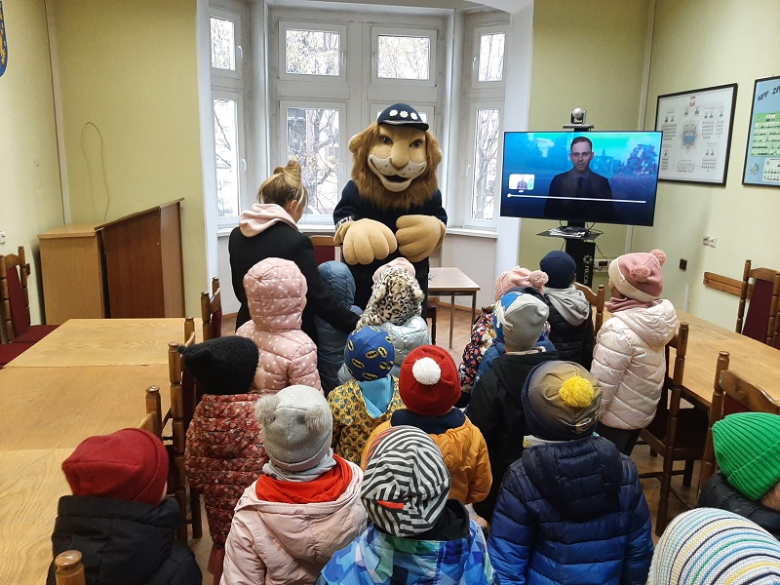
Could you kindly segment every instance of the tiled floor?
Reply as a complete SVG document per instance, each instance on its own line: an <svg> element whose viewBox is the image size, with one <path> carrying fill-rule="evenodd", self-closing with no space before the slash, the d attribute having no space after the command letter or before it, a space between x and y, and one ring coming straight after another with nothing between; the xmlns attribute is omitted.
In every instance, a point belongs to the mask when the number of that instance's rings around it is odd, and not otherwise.
<svg viewBox="0 0 780 585"><path fill-rule="evenodd" d="M462 351L470 337L471 319L470 310L456 310L455 315L453 339L453 348L447 348L449 332L449 306L441 306L437 312L437 346L446 347L457 363L461 362ZM673 488L682 496L685 504L672 495L669 502L669 518L676 516L695 504L699 473L698 464L694 472L692 488L683 488L682 483L682 476L674 476L672 483ZM205 511L203 512L205 536L197 541L191 539L190 544L195 553L204 575L204 585L211 585L212 579L206 568L211 547L211 540L208 534ZM651 457L647 446L637 446L632 456L640 474L660 470L662 463L661 457ZM660 481L653 478L641 480L655 530L660 486ZM233 334L235 329L235 315L224 317L222 330L224 335ZM675 465L682 469L682 461ZM655 542L657 537L653 534Z"/></svg>

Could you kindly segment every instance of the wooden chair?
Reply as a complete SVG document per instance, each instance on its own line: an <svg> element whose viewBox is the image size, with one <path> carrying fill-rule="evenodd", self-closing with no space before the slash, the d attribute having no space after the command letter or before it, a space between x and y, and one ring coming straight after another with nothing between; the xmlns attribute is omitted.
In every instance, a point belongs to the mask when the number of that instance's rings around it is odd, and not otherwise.
<svg viewBox="0 0 780 585"><path fill-rule="evenodd" d="M145 400L146 414L137 427L148 431L161 439L162 439L162 411L160 393L160 388L156 386L149 386L145 392Z"/></svg>
<svg viewBox="0 0 780 585"><path fill-rule="evenodd" d="M594 335L596 335L603 323L604 313L605 293L605 289L604 285L599 285L596 293L589 287L581 283L575 282L574 285L576 289L582 292L590 304L594 309L595 314L594 329Z"/></svg>
<svg viewBox="0 0 780 585"><path fill-rule="evenodd" d="M436 343L437 321L437 305L429 302L427 305L425 318L426 320L430 319L431 323L431 340L433 345L437 344Z"/></svg>
<svg viewBox="0 0 780 585"><path fill-rule="evenodd" d="M708 421L706 413L698 409L680 409L682 395L683 379L688 339L689 327L687 323L680 323L678 334L665 346L667 366L662 393L654 420L640 433L641 439L649 445L652 452L660 454L663 458L662 471L639 474L641 478L654 477L661 481L658 511L655 530L658 536L662 535L667 523L669 494L673 494L683 501L671 486L672 475L683 474L683 485L687 487L691 485L694 462L703 456ZM674 461L685 460L685 470L674 471L673 467ZM674 367L672 371L670 352L671 348L675 349Z"/></svg>
<svg viewBox="0 0 780 585"><path fill-rule="evenodd" d="M74 550L71 550L60 553L54 560L56 585L86 585L85 575L81 552Z"/></svg>
<svg viewBox="0 0 780 585"><path fill-rule="evenodd" d="M747 259L744 267L736 326L736 332L774 346L777 340L778 311L780 313L780 272L766 268L752 268L751 260Z"/></svg>
<svg viewBox="0 0 780 585"><path fill-rule="evenodd" d="M721 351L717 361L713 396L710 411L709 424L706 437L706 442L700 476L699 491L703 488L708 480L717 469L717 465L712 438L712 428L715 423L730 414L741 412L762 412L780 414L780 405L771 398L764 390L741 377L728 369L730 356L728 352Z"/></svg>
<svg viewBox="0 0 780 585"><path fill-rule="evenodd" d="M318 264L328 261L336 260L341 261L341 247L335 243L333 235L312 235L310 238L314 247L315 254Z"/></svg>
<svg viewBox="0 0 780 585"><path fill-rule="evenodd" d="M168 346L168 356L171 403L170 415L172 434L172 484L171 489L179 505L183 517L187 520L177 531L177 540L187 544L187 523L191 523L193 538L202 538L202 521L199 494L194 490L190 490L190 512L188 516L187 485L184 458L186 439L186 432L198 400L195 379L183 368L181 355L179 351L180 344L172 341ZM185 341L184 346L189 347L195 343L195 335L194 320L190 317L185 320Z"/></svg>
<svg viewBox="0 0 780 585"><path fill-rule="evenodd" d="M21 245L18 249L18 254L0 255L0 331L5 342L11 342L31 344L35 343L55 329L57 325L31 325L31 320L27 287L27 282L30 272L30 265L26 262L24 249Z"/></svg>
<svg viewBox="0 0 780 585"><path fill-rule="evenodd" d="M221 293L219 279L214 277L211 284L211 295L207 292L201 293L201 306L202 316L203 338L204 341L215 338L221 337L222 319Z"/></svg>

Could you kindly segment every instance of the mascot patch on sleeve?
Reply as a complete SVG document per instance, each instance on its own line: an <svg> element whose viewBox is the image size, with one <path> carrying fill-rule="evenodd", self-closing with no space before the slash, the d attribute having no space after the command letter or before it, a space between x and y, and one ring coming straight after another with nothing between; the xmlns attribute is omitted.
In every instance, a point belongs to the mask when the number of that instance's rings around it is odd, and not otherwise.
<svg viewBox="0 0 780 585"><path fill-rule="evenodd" d="M385 109L378 117L376 122L349 140L349 148L353 155L352 179L347 184L333 213L336 229L335 240L343 245L343 255L356 281L355 303L364 308L370 296L373 272L381 265L402 255L414 264L417 279L427 299L429 264L428 256L443 243L447 219L437 182L436 171L443 157L438 143L415 109L406 104L398 103Z"/></svg>

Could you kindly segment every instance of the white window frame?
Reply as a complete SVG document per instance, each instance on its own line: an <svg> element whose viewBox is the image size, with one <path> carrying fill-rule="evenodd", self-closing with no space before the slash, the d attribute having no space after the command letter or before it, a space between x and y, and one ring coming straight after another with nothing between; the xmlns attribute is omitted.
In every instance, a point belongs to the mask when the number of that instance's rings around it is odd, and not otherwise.
<svg viewBox="0 0 780 585"><path fill-rule="evenodd" d="M324 23L303 22L284 19L279 19L278 24L278 49L279 53L278 74L279 79L287 81L295 81L307 83L327 83L346 84L347 80L346 71L347 27L343 25ZM338 32L340 41L339 46L339 75L323 75L286 73L286 34L288 30L307 30L321 32Z"/></svg>
<svg viewBox="0 0 780 585"><path fill-rule="evenodd" d="M249 200L247 192L247 179L246 175L247 165L245 156L246 148L245 144L243 91L239 90L212 87L211 95L212 127L214 123L213 114L213 100L218 99L227 99L236 101L237 122L238 172L238 214L234 216L222 217L217 214L217 227L223 227L236 226L241 212L251 206L253 202ZM216 178L216 160L214 160L215 172ZM217 193L215 184L215 199Z"/></svg>
<svg viewBox="0 0 780 585"><path fill-rule="evenodd" d="M289 98L280 100L279 116L280 128L279 154L285 162L289 160L287 138L287 121L286 110L290 108L313 109L328 109L339 110L339 130L340 134L338 175L337 176L337 187L345 185L348 179L346 175L346 158L350 155L347 145L349 138L346 131L346 119L348 103L341 101L314 100L303 98ZM306 213L299 223L310 224L332 224L332 214L317 215Z"/></svg>
<svg viewBox="0 0 780 585"><path fill-rule="evenodd" d="M460 190L463 195L462 207L464 227L480 229L490 229L495 230L497 226L497 220L500 215L501 171L502 173L503 147L504 103L500 101L486 100L473 102L469 112L468 130L466 134L468 142L466 157L467 162L463 178L463 189ZM475 219L471 217L475 173L476 137L477 130L476 126L477 114L479 110L498 110L500 120L498 132L497 169L498 180L494 189L494 206L493 219Z"/></svg>
<svg viewBox="0 0 780 585"><path fill-rule="evenodd" d="M243 24L240 14L226 9L213 7L209 9L209 25L212 17L233 22L235 50L234 59L236 68L235 71L212 67L210 69L211 73L212 85L227 86L236 86L235 81L243 81ZM209 37L209 57L211 60L211 40Z"/></svg>
<svg viewBox="0 0 780 585"><path fill-rule="evenodd" d="M418 28L398 26L371 26L371 84L380 85L403 85L435 88L438 73L437 62L437 53L438 31L433 28ZM379 36L430 37L429 74L429 78L425 80L388 78L379 78L378 73L378 61L379 55L378 40Z"/></svg>
<svg viewBox="0 0 780 585"><path fill-rule="evenodd" d="M506 76L506 55L508 32L507 34L508 25L493 24L474 27L472 46L472 69L471 73L472 83L471 82L472 89L478 90L487 89L504 89ZM496 34L503 33L505 38L504 51L504 58L502 72L502 77L500 81L479 81L479 75L481 40L481 36L487 34Z"/></svg>

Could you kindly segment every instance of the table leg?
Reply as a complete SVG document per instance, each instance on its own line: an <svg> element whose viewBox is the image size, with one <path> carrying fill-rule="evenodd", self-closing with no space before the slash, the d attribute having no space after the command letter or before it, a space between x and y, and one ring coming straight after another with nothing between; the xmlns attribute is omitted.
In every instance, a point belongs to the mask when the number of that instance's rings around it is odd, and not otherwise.
<svg viewBox="0 0 780 585"><path fill-rule="evenodd" d="M473 324L475 320L476 316L476 300L477 302L476 292L472 294L472 319L471 323Z"/></svg>
<svg viewBox="0 0 780 585"><path fill-rule="evenodd" d="M454 302L455 297L453 294L451 297L450 321L449 330L449 348L452 349L453 345L454 316L455 307Z"/></svg>

